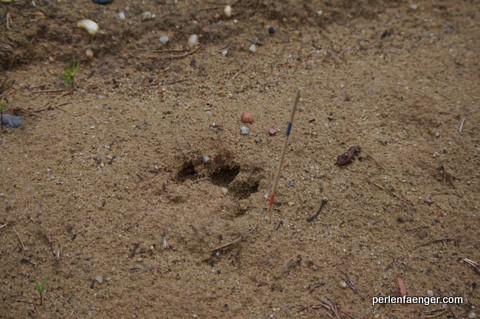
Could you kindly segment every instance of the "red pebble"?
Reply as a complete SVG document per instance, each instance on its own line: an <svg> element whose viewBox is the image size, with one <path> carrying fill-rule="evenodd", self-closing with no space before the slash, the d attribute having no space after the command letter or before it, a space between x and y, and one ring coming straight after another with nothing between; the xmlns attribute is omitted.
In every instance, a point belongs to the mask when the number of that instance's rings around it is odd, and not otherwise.
<svg viewBox="0 0 480 319"><path fill-rule="evenodd" d="M241 121L244 122L242 123L253 124L254 121L253 116L253 115L247 112L243 112L241 115Z"/></svg>

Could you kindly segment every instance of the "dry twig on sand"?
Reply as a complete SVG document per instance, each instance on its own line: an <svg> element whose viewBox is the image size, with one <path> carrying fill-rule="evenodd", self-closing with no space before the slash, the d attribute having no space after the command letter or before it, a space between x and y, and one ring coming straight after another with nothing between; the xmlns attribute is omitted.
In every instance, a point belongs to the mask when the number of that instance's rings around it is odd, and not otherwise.
<svg viewBox="0 0 480 319"><path fill-rule="evenodd" d="M27 250L27 249L24 243L19 234L13 226L13 231L14 231L22 246L22 250L24 251Z"/></svg>
<svg viewBox="0 0 480 319"><path fill-rule="evenodd" d="M39 227L39 229L45 240L51 249L53 254L56 259L56 261L57 263L60 259L60 248L56 248L51 238L44 227L34 220L29 215L28 219L32 222Z"/></svg>
<svg viewBox="0 0 480 319"><path fill-rule="evenodd" d="M325 198L323 199L322 200L320 206L316 213L315 213L309 217L307 219L308 222L312 222L314 219L318 217L326 203L329 201L327 200L329 199Z"/></svg>
<svg viewBox="0 0 480 319"><path fill-rule="evenodd" d="M480 275L480 265L476 262L470 259L466 258L465 257L462 261L468 264L473 268L474 272Z"/></svg>
<svg viewBox="0 0 480 319"><path fill-rule="evenodd" d="M223 251L236 244L240 242L244 239L244 237L256 230L259 226L260 225L256 225L256 226L250 229L242 234L236 239L232 241L217 247L212 250L211 251L211 256L215 256L221 251Z"/></svg>
<svg viewBox="0 0 480 319"><path fill-rule="evenodd" d="M335 319L342 318L346 318L355 319L355 317L351 315L351 314L340 309L334 300L327 297L326 298L322 298L320 305L322 307L330 311L331 313L332 314L328 314L330 318L337 318ZM314 309L322 309L319 307L311 307Z"/></svg>

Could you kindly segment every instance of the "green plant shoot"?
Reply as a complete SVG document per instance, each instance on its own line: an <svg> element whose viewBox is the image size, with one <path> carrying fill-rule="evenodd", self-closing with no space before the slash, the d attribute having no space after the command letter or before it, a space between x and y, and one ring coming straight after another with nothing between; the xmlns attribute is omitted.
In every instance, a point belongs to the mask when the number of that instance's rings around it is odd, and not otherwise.
<svg viewBox="0 0 480 319"><path fill-rule="evenodd" d="M73 89L75 78L80 65L78 64L80 63L73 61L69 66L64 69L63 75L63 79L66 84L71 86L72 90Z"/></svg>
<svg viewBox="0 0 480 319"><path fill-rule="evenodd" d="M40 297L40 305L44 304L43 303L43 295L45 294L46 288L46 284L47 280L44 276L42 280L40 283L37 279L35 282L35 286L36 290Z"/></svg>

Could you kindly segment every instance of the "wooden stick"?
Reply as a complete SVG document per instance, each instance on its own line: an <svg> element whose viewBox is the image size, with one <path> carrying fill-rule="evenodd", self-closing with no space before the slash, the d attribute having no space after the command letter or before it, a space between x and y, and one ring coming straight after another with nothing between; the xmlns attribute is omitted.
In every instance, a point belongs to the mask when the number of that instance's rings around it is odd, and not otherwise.
<svg viewBox="0 0 480 319"><path fill-rule="evenodd" d="M273 205L274 199L275 194L278 186L278 183L282 168L285 156L288 143L291 130L293 123L294 117L297 107L300 96L300 89L297 89L297 91L289 122L288 123L283 149L281 154L280 161L277 171L275 179L273 185L269 200L269 208L268 212L271 213Z"/></svg>
<svg viewBox="0 0 480 319"><path fill-rule="evenodd" d="M27 250L24 243L19 234L13 226L13 229L22 246L22 249L23 251Z"/></svg>
<svg viewBox="0 0 480 319"><path fill-rule="evenodd" d="M462 133L463 129L464 123L466 119L467 118L463 117L460 124L459 129L459 133Z"/></svg>
<svg viewBox="0 0 480 319"><path fill-rule="evenodd" d="M244 233L234 240L228 243L222 245L211 250L211 254L212 256L217 252L224 250L229 247L235 244L240 242L244 237L256 230L259 226L260 225L256 225L256 226L250 229Z"/></svg>

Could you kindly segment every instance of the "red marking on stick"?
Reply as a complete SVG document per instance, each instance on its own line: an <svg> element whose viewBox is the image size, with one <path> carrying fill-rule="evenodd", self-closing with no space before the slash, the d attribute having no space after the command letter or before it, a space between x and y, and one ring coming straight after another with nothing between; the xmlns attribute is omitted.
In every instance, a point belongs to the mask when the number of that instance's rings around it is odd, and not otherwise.
<svg viewBox="0 0 480 319"><path fill-rule="evenodd" d="M272 194L269 199L269 206L271 207L273 204L275 195L273 194Z"/></svg>

